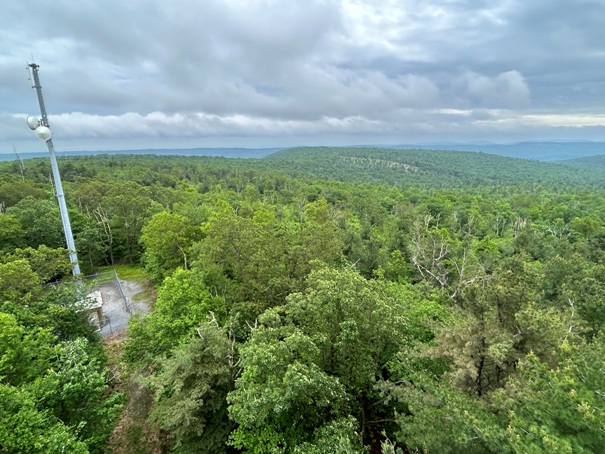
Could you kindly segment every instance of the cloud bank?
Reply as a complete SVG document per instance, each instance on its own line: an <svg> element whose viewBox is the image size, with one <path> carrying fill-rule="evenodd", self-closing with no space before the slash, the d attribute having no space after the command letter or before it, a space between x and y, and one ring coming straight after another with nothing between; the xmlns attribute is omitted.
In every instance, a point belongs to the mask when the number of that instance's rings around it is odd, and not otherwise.
<svg viewBox="0 0 605 454"><path fill-rule="evenodd" d="M117 143L144 146L175 143L190 146L258 146L299 143L385 143L450 140L517 140L537 138L579 138L602 139L605 89L600 17L605 13L605 5L598 1L582 0L578 6L562 0L504 1L461 0L448 2L433 0L247 0L164 1L150 0L83 2L38 0L35 14L28 3L7 0L0 22L0 37L4 45L0 51L0 145L39 146L22 122L26 114L38 112L35 94L28 86L25 62L33 57L40 66L40 76L58 148L64 139L65 148L102 149Z"/></svg>

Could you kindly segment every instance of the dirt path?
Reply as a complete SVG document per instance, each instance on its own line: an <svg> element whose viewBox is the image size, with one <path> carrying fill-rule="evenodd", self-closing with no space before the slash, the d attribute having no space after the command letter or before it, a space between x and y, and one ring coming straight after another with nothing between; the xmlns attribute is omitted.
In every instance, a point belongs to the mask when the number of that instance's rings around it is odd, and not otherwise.
<svg viewBox="0 0 605 454"><path fill-rule="evenodd" d="M101 331L109 364L110 373L117 388L126 397L126 403L106 448L105 452L113 454L160 454L166 451L162 447L160 432L148 423L148 414L153 404L153 397L151 393L137 382L132 371L127 371L122 361L124 345L127 341L126 330L131 316L116 283L112 282L98 287L104 298L104 316L108 319L106 324ZM147 315L151 310L155 296L154 292L148 286L132 281L121 280L121 284L133 314Z"/></svg>

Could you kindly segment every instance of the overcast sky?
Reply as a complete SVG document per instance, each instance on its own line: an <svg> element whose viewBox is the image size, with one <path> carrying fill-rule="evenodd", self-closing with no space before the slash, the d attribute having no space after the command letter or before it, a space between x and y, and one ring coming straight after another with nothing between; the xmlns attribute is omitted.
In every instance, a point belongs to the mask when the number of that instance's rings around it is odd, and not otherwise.
<svg viewBox="0 0 605 454"><path fill-rule="evenodd" d="M374 144L486 140L500 142L547 139L605 140L605 2L601 0L101 0L3 0L0 21L0 153L12 152L13 143L21 153L46 150L24 123L27 115L39 113L36 95L28 80L26 61L40 64L40 77L57 151L154 148Z"/></svg>

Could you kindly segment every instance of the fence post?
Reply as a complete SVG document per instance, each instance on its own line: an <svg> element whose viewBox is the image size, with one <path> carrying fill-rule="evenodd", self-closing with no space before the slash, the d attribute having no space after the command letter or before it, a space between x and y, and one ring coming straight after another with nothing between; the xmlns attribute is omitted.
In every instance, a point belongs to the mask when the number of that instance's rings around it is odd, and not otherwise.
<svg viewBox="0 0 605 454"><path fill-rule="evenodd" d="M116 270L114 268L115 279L119 290L122 297L123 298L126 309L130 315L132 315L132 311L129 300L126 296Z"/></svg>

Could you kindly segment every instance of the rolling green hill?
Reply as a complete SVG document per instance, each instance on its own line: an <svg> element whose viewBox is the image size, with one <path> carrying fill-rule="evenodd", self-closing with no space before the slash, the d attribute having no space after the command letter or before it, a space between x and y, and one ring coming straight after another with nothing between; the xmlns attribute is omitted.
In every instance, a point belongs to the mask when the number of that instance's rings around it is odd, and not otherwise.
<svg viewBox="0 0 605 454"><path fill-rule="evenodd" d="M397 187L460 188L491 186L529 185L603 187L605 180L605 155L553 163L508 157L478 152L438 150L410 150L386 148L336 147L301 147L281 150L260 159L232 159L224 157L200 156L131 155L125 154L69 157L59 157L62 176L65 181L81 177L103 176L110 179L116 177L129 179L144 184L161 180L164 184L170 180L172 185L183 179L197 180L203 173L205 181L211 176L214 180L240 178L247 174L269 172L298 179L315 180L329 180L360 184L377 184ZM39 182L47 181L50 166L46 159L29 159L25 164L25 177ZM1 163L0 171L7 179L21 179L17 161Z"/></svg>
<svg viewBox="0 0 605 454"><path fill-rule="evenodd" d="M571 167L585 169L590 169L594 172L601 171L605 171L605 155L594 155L596 156L591 156L561 161L561 164Z"/></svg>
<svg viewBox="0 0 605 454"><path fill-rule="evenodd" d="M571 166L507 157L484 153L440 150L401 150L381 148L332 147L306 147L283 150L272 154L262 160L262 165L281 170L296 176L304 175L317 178L342 181L386 184L400 186L461 187L491 185L504 185L532 183L566 185L602 185L601 170L590 167Z"/></svg>

